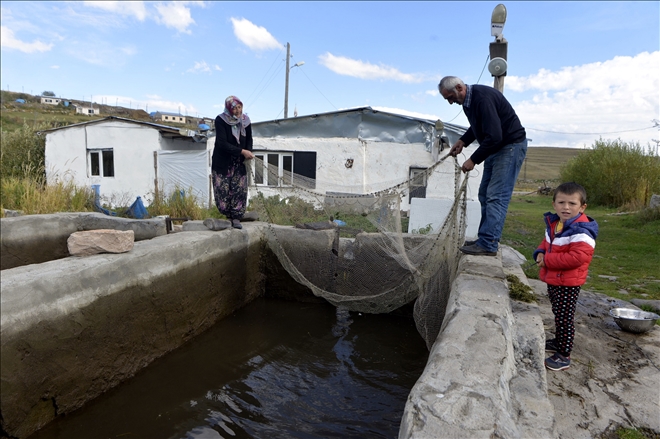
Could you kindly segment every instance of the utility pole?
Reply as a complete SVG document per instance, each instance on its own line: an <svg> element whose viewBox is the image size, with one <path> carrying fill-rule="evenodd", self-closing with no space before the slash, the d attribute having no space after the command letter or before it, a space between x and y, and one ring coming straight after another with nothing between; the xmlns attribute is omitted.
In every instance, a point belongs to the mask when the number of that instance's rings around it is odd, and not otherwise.
<svg viewBox="0 0 660 439"><path fill-rule="evenodd" d="M286 119L288 116L288 102L289 80L289 75L290 67L289 69L290 53L290 45L287 41L286 67L285 78L285 89L284 112L284 118Z"/></svg>

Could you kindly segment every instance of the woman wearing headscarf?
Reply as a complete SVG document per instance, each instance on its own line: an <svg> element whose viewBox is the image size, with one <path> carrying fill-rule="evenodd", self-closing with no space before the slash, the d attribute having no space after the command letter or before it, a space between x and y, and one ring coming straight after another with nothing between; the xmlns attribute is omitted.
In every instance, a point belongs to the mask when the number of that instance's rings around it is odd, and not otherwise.
<svg viewBox="0 0 660 439"><path fill-rule="evenodd" d="M216 137L211 166L215 201L218 210L230 220L234 228L242 229L241 221L246 211L248 183L246 167L243 161L255 158L252 152L253 145L252 132L249 117L243 113L243 104L236 96L229 96L225 101L225 110L215 118Z"/></svg>

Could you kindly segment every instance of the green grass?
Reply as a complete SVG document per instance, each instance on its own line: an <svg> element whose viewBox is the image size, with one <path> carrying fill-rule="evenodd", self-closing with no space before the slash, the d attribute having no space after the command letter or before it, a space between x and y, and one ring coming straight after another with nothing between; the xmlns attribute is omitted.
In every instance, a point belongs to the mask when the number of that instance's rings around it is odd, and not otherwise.
<svg viewBox="0 0 660 439"><path fill-rule="evenodd" d="M625 300L636 298L660 300L660 220L657 216L645 218L638 214L619 215L616 209L600 207L588 207L586 213L599 223L599 235L597 239L594 257L590 266L589 276L583 288ZM538 267L532 262L532 253L544 237L543 213L552 210L551 196L514 196L510 204L501 242L514 248L523 254L529 262L525 271L528 278L538 278ZM600 276L616 277L614 281ZM622 293L625 289L628 294Z"/></svg>

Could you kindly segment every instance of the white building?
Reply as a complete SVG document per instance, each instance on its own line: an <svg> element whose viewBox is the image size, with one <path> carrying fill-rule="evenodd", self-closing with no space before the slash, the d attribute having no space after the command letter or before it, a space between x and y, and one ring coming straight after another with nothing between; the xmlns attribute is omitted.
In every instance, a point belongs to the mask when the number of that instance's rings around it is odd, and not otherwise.
<svg viewBox="0 0 660 439"><path fill-rule="evenodd" d="M206 137L194 136L189 131L148 122L138 121L111 116L105 118L42 131L46 135L45 156L46 174L48 182L58 179L68 179L80 186L98 185L102 203L114 206L128 206L140 195L147 205L152 201L157 190L169 195L177 188L193 192L201 204L208 205L210 198L210 153L207 149Z"/></svg>
<svg viewBox="0 0 660 439"><path fill-rule="evenodd" d="M100 109L98 108L90 107L92 106L87 107L78 105L77 107L76 105L76 113L78 114L93 115L100 115Z"/></svg>
<svg viewBox="0 0 660 439"><path fill-rule="evenodd" d="M57 105L61 102L61 99L53 97L45 96L41 96L41 102L42 104Z"/></svg>

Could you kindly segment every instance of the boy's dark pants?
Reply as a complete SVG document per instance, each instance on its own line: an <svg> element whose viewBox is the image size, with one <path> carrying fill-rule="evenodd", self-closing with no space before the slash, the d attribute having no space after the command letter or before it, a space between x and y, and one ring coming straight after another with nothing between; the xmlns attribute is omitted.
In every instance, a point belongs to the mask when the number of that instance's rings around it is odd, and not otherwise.
<svg viewBox="0 0 660 439"><path fill-rule="evenodd" d="M574 335L575 331L574 326L574 318L576 306L581 287L579 286L556 286L548 284L547 291L555 318L555 336L558 353L569 358L573 347Z"/></svg>

